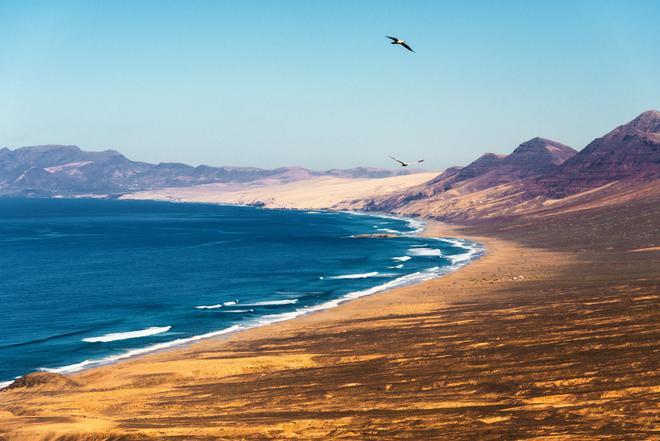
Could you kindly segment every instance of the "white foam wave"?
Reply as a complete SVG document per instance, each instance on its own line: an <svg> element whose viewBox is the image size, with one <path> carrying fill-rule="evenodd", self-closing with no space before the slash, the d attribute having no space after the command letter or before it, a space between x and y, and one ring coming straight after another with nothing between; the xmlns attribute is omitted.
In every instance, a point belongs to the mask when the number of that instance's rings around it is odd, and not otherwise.
<svg viewBox="0 0 660 441"><path fill-rule="evenodd" d="M239 330L248 329L272 323L288 320L309 313L331 308L347 301L374 294L394 288L410 284L426 281L437 277L449 271L463 266L484 250L480 245L469 241L461 241L457 239L441 238L446 242L467 249L465 253L449 257L453 266L440 268L436 267L399 277L374 287L349 293L340 298L328 301L319 305L300 308L295 311L258 317L251 322L241 325L234 325L225 329L191 337L178 339L173 341L155 344L147 347L128 351L118 355L92 360L86 360L82 362L58 368L39 368L43 371L59 373L67 373L79 371L83 369L111 363L125 359L194 342L201 340L231 333ZM394 257L393 260L403 262L412 258L409 256ZM234 310L234 312L251 312L254 310ZM10 384L10 382L0 383L0 388ZM225 304L235 304L238 302L227 302Z"/></svg>
<svg viewBox="0 0 660 441"><path fill-rule="evenodd" d="M467 252L462 254L452 256L448 256L448 259L452 262L452 266L468 260L471 258L472 254L471 252Z"/></svg>
<svg viewBox="0 0 660 441"><path fill-rule="evenodd" d="M196 309L217 309L222 307L224 305L220 304L216 304L212 305L205 305L195 306Z"/></svg>
<svg viewBox="0 0 660 441"><path fill-rule="evenodd" d="M241 313L254 312L254 309L246 309L248 310L242 309L237 309L235 310L224 310L223 313Z"/></svg>
<svg viewBox="0 0 660 441"><path fill-rule="evenodd" d="M335 307L344 302L388 290L393 288L420 282L432 279L444 273L446 269L442 269L438 267L434 267L423 271L417 272L402 276L371 288L346 294L342 297L325 302L321 304L298 309L299 310L284 313L267 315L260 317L254 322L254 326L260 326L292 319L302 315Z"/></svg>
<svg viewBox="0 0 660 441"><path fill-rule="evenodd" d="M397 265L388 267L390 269L398 269L403 268L404 265L402 264Z"/></svg>
<svg viewBox="0 0 660 441"><path fill-rule="evenodd" d="M281 300L265 301L257 302L246 304L240 304L243 306L262 306L279 305L283 305L294 304L298 302L298 299L284 299L286 300Z"/></svg>
<svg viewBox="0 0 660 441"><path fill-rule="evenodd" d="M294 291L278 290L274 293L281 294L299 295L318 294L323 294L326 292L322 291Z"/></svg>
<svg viewBox="0 0 660 441"><path fill-rule="evenodd" d="M446 268L433 267L426 270L402 276L371 288L346 294L342 297L315 306L311 306L284 313L267 315L256 318L253 322L242 325L235 325L222 330L153 345L138 349L128 351L121 354L93 360L86 360L82 362L57 368L40 368L41 371L60 373L70 373L79 371L84 369L112 363L118 361L153 352L187 344L201 340L226 334L240 330L249 329L260 326L292 319L302 315L331 308L347 301L374 294L397 287L420 282L432 279L444 273Z"/></svg>
<svg viewBox="0 0 660 441"><path fill-rule="evenodd" d="M402 232L397 230L386 228L377 228L377 231L384 233L395 234L400 235L398 234L403 234Z"/></svg>
<svg viewBox="0 0 660 441"><path fill-rule="evenodd" d="M346 275L330 276L324 278L336 280L349 279L357 279L377 277L391 277L395 275L390 273L368 272L370 273L347 274Z"/></svg>
<svg viewBox="0 0 660 441"><path fill-rule="evenodd" d="M406 222L412 230L411 232L407 232L404 234L411 235L416 235L420 233L424 230L426 223L427 222L419 219L408 218L392 215L382 214L368 213L353 211L343 211L343 213L354 215L370 216L375 217L386 219L391 219ZM374 226L375 228L378 226Z"/></svg>
<svg viewBox="0 0 660 441"><path fill-rule="evenodd" d="M437 240L442 241L456 247L464 248L466 243L459 239L451 238L437 238Z"/></svg>
<svg viewBox="0 0 660 441"><path fill-rule="evenodd" d="M453 266L461 266L466 263L467 263L473 259L475 255L481 251L481 249L476 247L475 248L471 248L465 253L460 254L452 256L448 256L449 260L451 261Z"/></svg>
<svg viewBox="0 0 660 441"><path fill-rule="evenodd" d="M453 247L462 248L466 252L459 254L446 256L451 262L454 269L462 266L475 258L479 254L483 252L483 247L477 243L465 240L452 238L439 238L437 239L449 244Z"/></svg>
<svg viewBox="0 0 660 441"><path fill-rule="evenodd" d="M424 229L427 222L417 219L404 218L408 223L409 227L413 229L412 235L413 234L417 234L421 233Z"/></svg>
<svg viewBox="0 0 660 441"><path fill-rule="evenodd" d="M2 389L8 386L14 382L14 380L12 380L10 381L0 382L0 389Z"/></svg>
<svg viewBox="0 0 660 441"><path fill-rule="evenodd" d="M233 301L228 301L220 304L208 305L202 305L194 307L197 309L218 309L223 307L224 306L233 306L238 304L240 302L237 300Z"/></svg>
<svg viewBox="0 0 660 441"><path fill-rule="evenodd" d="M86 360L82 362L57 368L39 368L40 371L59 373L70 373L79 371L83 369L103 365L130 358L140 355L190 343L207 338L223 335L243 328L237 324L230 327L222 330L199 335L156 344L142 348L131 350L118 355L110 356L98 359Z"/></svg>
<svg viewBox="0 0 660 441"><path fill-rule="evenodd" d="M144 337L158 334L166 332L170 330L172 326L166 326L164 327L152 327L141 330L116 333L111 333L96 337L83 338L82 341L90 343L104 342L108 342L131 339Z"/></svg>
<svg viewBox="0 0 660 441"><path fill-rule="evenodd" d="M423 247L419 248L411 248L408 250L409 254L413 256L438 257L442 256L442 252L440 249L426 248Z"/></svg>

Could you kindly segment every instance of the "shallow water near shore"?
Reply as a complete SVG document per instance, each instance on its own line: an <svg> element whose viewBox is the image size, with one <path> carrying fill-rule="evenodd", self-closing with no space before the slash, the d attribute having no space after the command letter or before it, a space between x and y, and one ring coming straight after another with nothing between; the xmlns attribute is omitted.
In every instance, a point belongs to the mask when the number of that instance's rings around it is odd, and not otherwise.
<svg viewBox="0 0 660 441"><path fill-rule="evenodd" d="M0 327L0 383L32 371L72 372L162 349L287 319L334 306L348 300L436 277L476 259L482 249L473 242L457 239L438 239L416 236L422 222L385 216L318 211L269 210L245 207L141 201L38 199L0 199L0 300L3 306ZM400 234L396 237L371 238L355 235Z"/></svg>

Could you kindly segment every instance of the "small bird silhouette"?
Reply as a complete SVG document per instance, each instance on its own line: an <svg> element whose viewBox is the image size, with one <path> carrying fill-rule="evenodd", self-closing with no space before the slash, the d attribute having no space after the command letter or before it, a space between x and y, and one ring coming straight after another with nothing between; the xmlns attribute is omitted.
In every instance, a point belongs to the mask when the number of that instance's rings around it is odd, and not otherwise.
<svg viewBox="0 0 660 441"><path fill-rule="evenodd" d="M410 165L410 163L407 163L400 160L391 156L389 156L390 158L399 163L402 167L406 167ZM414 162L416 163L420 163L424 162L424 159L420 159L420 160Z"/></svg>
<svg viewBox="0 0 660 441"><path fill-rule="evenodd" d="M406 41L395 37L387 36L386 37L392 40L391 44L400 45L412 52L416 52L406 43Z"/></svg>

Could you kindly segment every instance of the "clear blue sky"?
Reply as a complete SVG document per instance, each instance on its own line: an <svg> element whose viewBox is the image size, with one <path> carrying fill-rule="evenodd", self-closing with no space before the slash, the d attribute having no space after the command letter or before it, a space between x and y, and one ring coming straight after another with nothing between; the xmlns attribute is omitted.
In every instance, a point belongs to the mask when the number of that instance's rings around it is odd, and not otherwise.
<svg viewBox="0 0 660 441"><path fill-rule="evenodd" d="M93 150L116 148L135 160L188 162L192 164L273 166L298 165L319 169L360 165L391 166L388 153L410 159L426 157L429 169L467 163L485 151L508 152L521 142L535 136L548 137L580 149L593 138L651 108L660 109L660 1L366 1L0 1L0 146L14 147L50 143L75 144ZM383 35L405 37L418 53L390 45Z"/></svg>

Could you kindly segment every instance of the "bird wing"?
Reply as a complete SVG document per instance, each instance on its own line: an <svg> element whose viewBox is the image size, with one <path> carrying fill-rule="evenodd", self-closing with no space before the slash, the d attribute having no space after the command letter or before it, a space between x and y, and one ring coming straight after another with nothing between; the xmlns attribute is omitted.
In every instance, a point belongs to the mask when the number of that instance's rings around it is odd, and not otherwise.
<svg viewBox="0 0 660 441"><path fill-rule="evenodd" d="M420 163L424 162L424 159L421 159L416 162Z"/></svg>
<svg viewBox="0 0 660 441"><path fill-rule="evenodd" d="M398 41L398 38L389 36L385 36L388 38L394 41Z"/></svg>
<svg viewBox="0 0 660 441"><path fill-rule="evenodd" d="M415 52L412 48L405 43L401 43L401 45L407 49L412 52Z"/></svg>
<svg viewBox="0 0 660 441"><path fill-rule="evenodd" d="M402 165L406 165L405 163L391 156L389 156L389 157Z"/></svg>

